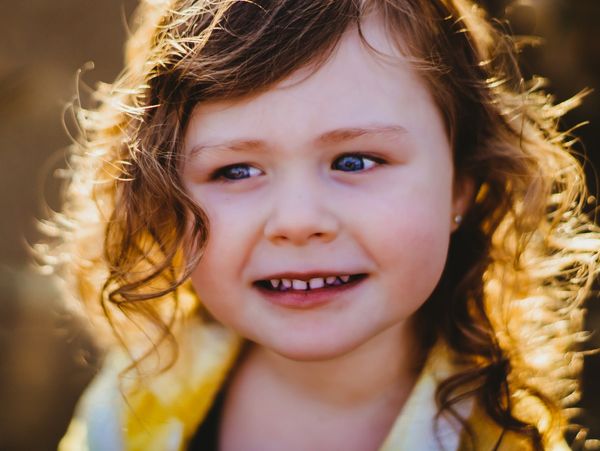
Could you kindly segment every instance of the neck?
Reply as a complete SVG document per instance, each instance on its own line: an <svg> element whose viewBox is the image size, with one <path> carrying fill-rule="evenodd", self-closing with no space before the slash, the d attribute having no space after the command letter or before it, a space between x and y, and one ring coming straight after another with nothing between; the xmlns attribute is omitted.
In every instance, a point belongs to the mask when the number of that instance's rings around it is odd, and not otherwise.
<svg viewBox="0 0 600 451"><path fill-rule="evenodd" d="M269 384L269 390L278 392L283 397L301 399L306 402L344 410L392 404L399 409L412 389L420 368L421 354L411 329L406 322L386 330L350 352L325 361L297 361L289 359L256 344L250 351L247 362L258 372L257 377Z"/></svg>

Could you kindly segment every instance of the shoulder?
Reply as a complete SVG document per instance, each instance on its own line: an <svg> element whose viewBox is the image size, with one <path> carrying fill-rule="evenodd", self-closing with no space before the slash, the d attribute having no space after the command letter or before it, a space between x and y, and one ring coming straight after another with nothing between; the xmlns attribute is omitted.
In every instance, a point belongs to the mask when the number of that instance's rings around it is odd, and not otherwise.
<svg viewBox="0 0 600 451"><path fill-rule="evenodd" d="M194 322L186 327L185 331L177 336L179 354L175 365L159 375L139 381L124 380L121 375L132 361L123 352L115 348L109 352L100 371L85 391L79 401L73 418L59 446L59 451L68 451L167 450L179 450L193 433L210 407L214 397L223 382L239 351L241 341L238 336L217 324L209 325Z"/></svg>

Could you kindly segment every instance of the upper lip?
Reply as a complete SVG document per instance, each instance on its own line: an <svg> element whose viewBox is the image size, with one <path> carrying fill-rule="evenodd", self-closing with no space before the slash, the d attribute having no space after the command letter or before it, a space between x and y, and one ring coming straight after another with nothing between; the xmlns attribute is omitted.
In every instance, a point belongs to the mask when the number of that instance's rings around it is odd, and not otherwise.
<svg viewBox="0 0 600 451"><path fill-rule="evenodd" d="M364 272L357 271L337 270L316 270L314 271L299 272L291 271L281 272L262 277L256 280L257 281L263 280L280 279L288 279L305 280L309 280L313 278L324 278L332 276L351 275L360 274L364 274Z"/></svg>

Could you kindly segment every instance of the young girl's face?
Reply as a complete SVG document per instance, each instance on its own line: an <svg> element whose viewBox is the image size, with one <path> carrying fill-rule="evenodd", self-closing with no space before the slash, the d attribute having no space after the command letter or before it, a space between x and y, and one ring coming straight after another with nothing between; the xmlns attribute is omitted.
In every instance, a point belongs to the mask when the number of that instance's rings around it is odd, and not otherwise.
<svg viewBox="0 0 600 451"><path fill-rule="evenodd" d="M265 92L247 99L198 104L186 131L183 179L187 190L210 217L210 233L205 252L192 275L192 282L203 304L218 320L244 336L284 356L303 360L332 358L347 353L385 331L408 330L408 320L432 293L444 269L454 216L463 213L470 194L469 183L455 183L451 151L440 114L424 82L405 61L384 62L363 46L356 31L347 32L333 56L313 76L302 70ZM322 277L360 274L355 281L343 286L306 292L292 291L280 292L260 287L268 279L296 279L294 286L304 288L302 281L313 279L312 286L322 285ZM376 48L390 54L397 54L376 22L363 24L367 40Z"/></svg>

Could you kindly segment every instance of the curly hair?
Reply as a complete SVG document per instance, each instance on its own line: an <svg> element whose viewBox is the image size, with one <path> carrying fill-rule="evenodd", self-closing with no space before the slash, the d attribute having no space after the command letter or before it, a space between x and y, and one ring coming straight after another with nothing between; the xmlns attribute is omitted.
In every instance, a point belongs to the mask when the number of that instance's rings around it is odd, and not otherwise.
<svg viewBox="0 0 600 451"><path fill-rule="evenodd" d="M443 116L457 174L473 178L479 191L459 230L453 234L446 266L438 287L419 312L425 346L442 337L466 368L440 384L436 395L440 414L448 413L463 421L452 406L466 396L474 396L493 420L507 430L525 435L537 449L565 433L573 404L579 399L578 376L582 368L583 300L589 296L598 267L600 233L585 213L587 195L583 170L572 149L573 137L557 128L560 116L580 103L585 91L558 105L543 91L544 79L522 80L516 61L518 43L487 18L483 10L469 0L143 0L137 11L134 31L126 45L126 67L114 83L97 85L94 108L75 108L80 132L70 151L68 178L62 211L43 223L51 238L37 248L47 264L59 270L72 297L108 321L108 333L126 347L140 334L155 343L176 342L173 330L179 319L192 314L205 314L188 281L209 236L208 216L186 193L179 175L183 137L193 107L202 102L256 95L301 68L317 68L325 62L348 27L360 27L362 17L374 11L381 15L388 35L426 81ZM151 345L144 355L133 356L136 363L152 353Z"/></svg>

